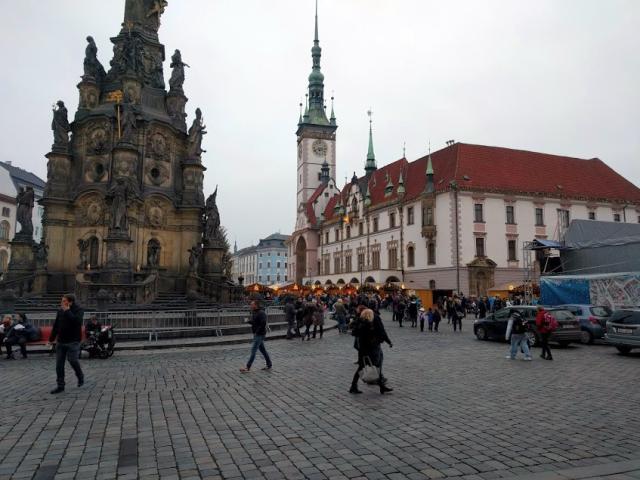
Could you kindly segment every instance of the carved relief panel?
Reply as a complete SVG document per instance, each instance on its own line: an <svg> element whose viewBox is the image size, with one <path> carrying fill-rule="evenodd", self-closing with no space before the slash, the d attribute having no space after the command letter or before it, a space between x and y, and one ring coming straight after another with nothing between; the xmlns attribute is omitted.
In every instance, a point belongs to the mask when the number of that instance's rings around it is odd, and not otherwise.
<svg viewBox="0 0 640 480"><path fill-rule="evenodd" d="M82 197L77 203L75 211L76 215L76 224L82 226L98 226L104 224L105 216L105 212L104 208L105 202L101 196L97 194L93 194Z"/></svg>
<svg viewBox="0 0 640 480"><path fill-rule="evenodd" d="M112 131L110 122L106 120L101 120L89 126L84 133L85 156L83 180L90 183L101 183L109 181L110 159L110 153L112 149Z"/></svg>

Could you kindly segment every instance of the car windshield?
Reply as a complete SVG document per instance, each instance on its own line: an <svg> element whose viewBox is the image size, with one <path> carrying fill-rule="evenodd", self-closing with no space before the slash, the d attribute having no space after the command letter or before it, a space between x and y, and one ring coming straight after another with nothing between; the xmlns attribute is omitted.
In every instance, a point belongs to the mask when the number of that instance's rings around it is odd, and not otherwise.
<svg viewBox="0 0 640 480"><path fill-rule="evenodd" d="M573 316L571 312L567 310L554 310L550 312L554 317L555 317L557 321L562 321L573 320Z"/></svg>
<svg viewBox="0 0 640 480"><path fill-rule="evenodd" d="M610 307L602 306L598 306L594 307L591 307L590 310L591 314L595 316L603 317L607 317L611 316L612 311L608 308Z"/></svg>
<svg viewBox="0 0 640 480"><path fill-rule="evenodd" d="M611 322L620 324L635 325L640 325L640 312L625 310L621 310L613 313L611 318Z"/></svg>

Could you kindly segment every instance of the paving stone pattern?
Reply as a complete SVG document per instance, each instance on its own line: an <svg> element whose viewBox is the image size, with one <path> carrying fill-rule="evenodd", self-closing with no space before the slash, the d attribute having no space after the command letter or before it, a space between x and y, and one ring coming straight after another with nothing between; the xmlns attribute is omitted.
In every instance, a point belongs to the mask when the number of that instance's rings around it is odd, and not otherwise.
<svg viewBox="0 0 640 480"><path fill-rule="evenodd" d="M575 347L554 350L555 362L546 362L536 356L533 362L506 360L507 344L475 341L468 320L463 333L453 333L445 323L438 334L422 333L409 327L399 328L387 319L387 327L395 348L384 347L384 371L395 391L382 397L375 387L361 386L365 393L355 396L347 393L354 368L353 337L332 332L311 342L277 340L266 343L275 365L271 372L260 371L264 363L259 353L251 373L238 372L249 354L249 345L174 350L119 352L110 360L82 360L87 382L78 389L69 367L67 392L54 397L47 392L55 386L54 359L46 355L32 355L28 360L0 361L2 420L0 424L0 479L306 479L429 479L438 478L491 479L522 476L526 478L571 478L550 473L579 468L597 477L603 465L640 460L640 390L638 381L640 354L624 358L606 346ZM609 478L640 478L639 469Z"/></svg>

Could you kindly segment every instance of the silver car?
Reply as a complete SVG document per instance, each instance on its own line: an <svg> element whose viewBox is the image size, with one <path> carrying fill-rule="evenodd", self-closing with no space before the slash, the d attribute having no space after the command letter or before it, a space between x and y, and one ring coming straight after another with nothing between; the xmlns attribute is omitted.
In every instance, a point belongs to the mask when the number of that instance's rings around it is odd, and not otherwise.
<svg viewBox="0 0 640 480"><path fill-rule="evenodd" d="M602 306L582 304L567 304L565 305L560 305L559 308L564 308L569 310L578 320L580 324L581 336L581 340L583 344L592 344L594 340L603 338L606 330L606 323L613 312L606 306Z"/></svg>
<svg viewBox="0 0 640 480"><path fill-rule="evenodd" d="M614 311L612 315L606 324L607 332L605 337L608 343L614 345L621 354L626 355L634 348L640 348L640 308L631 308L627 309L622 309Z"/></svg>

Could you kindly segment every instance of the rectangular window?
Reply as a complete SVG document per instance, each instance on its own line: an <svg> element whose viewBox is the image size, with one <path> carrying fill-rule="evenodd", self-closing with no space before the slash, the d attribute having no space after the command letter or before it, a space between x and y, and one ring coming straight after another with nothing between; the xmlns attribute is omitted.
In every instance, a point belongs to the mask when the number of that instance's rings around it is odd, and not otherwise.
<svg viewBox="0 0 640 480"><path fill-rule="evenodd" d="M594 211L590 211L589 213L588 211L588 219L591 220L596 220L596 213Z"/></svg>
<svg viewBox="0 0 640 480"><path fill-rule="evenodd" d="M335 258L334 256L334 273L337 274L341 273L340 271L341 267L340 262L340 257L336 256Z"/></svg>
<svg viewBox="0 0 640 480"><path fill-rule="evenodd" d="M380 269L380 251L374 251L371 256L372 260L372 267L375 271Z"/></svg>
<svg viewBox="0 0 640 480"><path fill-rule="evenodd" d="M517 251L516 240L508 240L508 261L517 261Z"/></svg>
<svg viewBox="0 0 640 480"><path fill-rule="evenodd" d="M378 217L374 217L373 220L373 232L378 232Z"/></svg>
<svg viewBox="0 0 640 480"><path fill-rule="evenodd" d="M414 223L414 207L408 207L407 210L407 225L413 225Z"/></svg>
<svg viewBox="0 0 640 480"><path fill-rule="evenodd" d="M475 241L476 247L476 256L479 257L484 257L485 255L485 241L484 237L476 237Z"/></svg>
<svg viewBox="0 0 640 480"><path fill-rule="evenodd" d="M535 225L538 226L544 226L544 212L543 208L536 208L535 211Z"/></svg>
<svg viewBox="0 0 640 480"><path fill-rule="evenodd" d="M483 204L474 204L474 222L478 223L482 223L484 222L483 215Z"/></svg>
<svg viewBox="0 0 640 480"><path fill-rule="evenodd" d="M287 264L285 261L284 266L285 270L287 268Z"/></svg>
<svg viewBox="0 0 640 480"><path fill-rule="evenodd" d="M335 237L334 241L339 241L340 237L340 231L337 227L334 232L334 237Z"/></svg>
<svg viewBox="0 0 640 480"><path fill-rule="evenodd" d="M363 251L362 253L358 253L358 269L359 271L363 271L365 267L365 255Z"/></svg>
<svg viewBox="0 0 640 480"><path fill-rule="evenodd" d="M261 269L262 269L262 263L259 263L258 268Z"/></svg>
<svg viewBox="0 0 640 480"><path fill-rule="evenodd" d="M284 277L284 281L287 282L288 281L288 277L286 274Z"/></svg>
<svg viewBox="0 0 640 480"><path fill-rule="evenodd" d="M564 230L568 228L570 223L570 214L569 210L563 209L558 209L558 220L560 228Z"/></svg>
<svg viewBox="0 0 640 480"><path fill-rule="evenodd" d="M277 280L275 281L280 282L281 278L280 274L277 275Z"/></svg>
<svg viewBox="0 0 640 480"><path fill-rule="evenodd" d="M397 255L397 248L390 248L388 251L388 264L389 264L388 268L393 270L397 269L398 262Z"/></svg>
<svg viewBox="0 0 640 480"><path fill-rule="evenodd" d="M389 228L395 228L396 224L395 219L396 221L395 213L389 213Z"/></svg>
<svg viewBox="0 0 640 480"><path fill-rule="evenodd" d="M352 227L348 226L346 228L346 238L349 239L351 238L351 228Z"/></svg>
<svg viewBox="0 0 640 480"><path fill-rule="evenodd" d="M510 205L506 206L506 223L509 224L515 224L515 217L514 206Z"/></svg>
<svg viewBox="0 0 640 480"><path fill-rule="evenodd" d="M267 269L270 269L271 267L271 262L267 262Z"/></svg>
<svg viewBox="0 0 640 480"><path fill-rule="evenodd" d="M351 272L352 272L352 257L351 252L348 252L345 257L344 267L344 271L348 273Z"/></svg>
<svg viewBox="0 0 640 480"><path fill-rule="evenodd" d="M430 265L435 265L436 263L436 252L435 243L431 242L427 244L427 263Z"/></svg>
<svg viewBox="0 0 640 480"><path fill-rule="evenodd" d="M267 282L270 282L271 280L271 276L269 275L267 275Z"/></svg>
<svg viewBox="0 0 640 480"><path fill-rule="evenodd" d="M360 222L358 226L358 235L361 236L363 235L364 231L364 226L363 222Z"/></svg>
<svg viewBox="0 0 640 480"><path fill-rule="evenodd" d="M328 275L329 273L330 275L330 257L329 255L325 255L324 262L324 274Z"/></svg>
<svg viewBox="0 0 640 480"><path fill-rule="evenodd" d="M619 213L615 213L614 212L613 217L614 222L619 222L621 221L621 217Z"/></svg>
<svg viewBox="0 0 640 480"><path fill-rule="evenodd" d="M276 266L277 264L277 269L280 269L281 268L281 264L282 263L278 262L277 262Z"/></svg>
<svg viewBox="0 0 640 480"><path fill-rule="evenodd" d="M433 208L431 207L425 207L423 211L423 217L424 225L427 226L432 226L434 225L434 221Z"/></svg>
<svg viewBox="0 0 640 480"><path fill-rule="evenodd" d="M10 217L10 209L6 207L3 207L2 210L2 216L6 217Z"/></svg>
<svg viewBox="0 0 640 480"><path fill-rule="evenodd" d="M325 232L325 242L323 243L328 244L329 242L329 232Z"/></svg>

